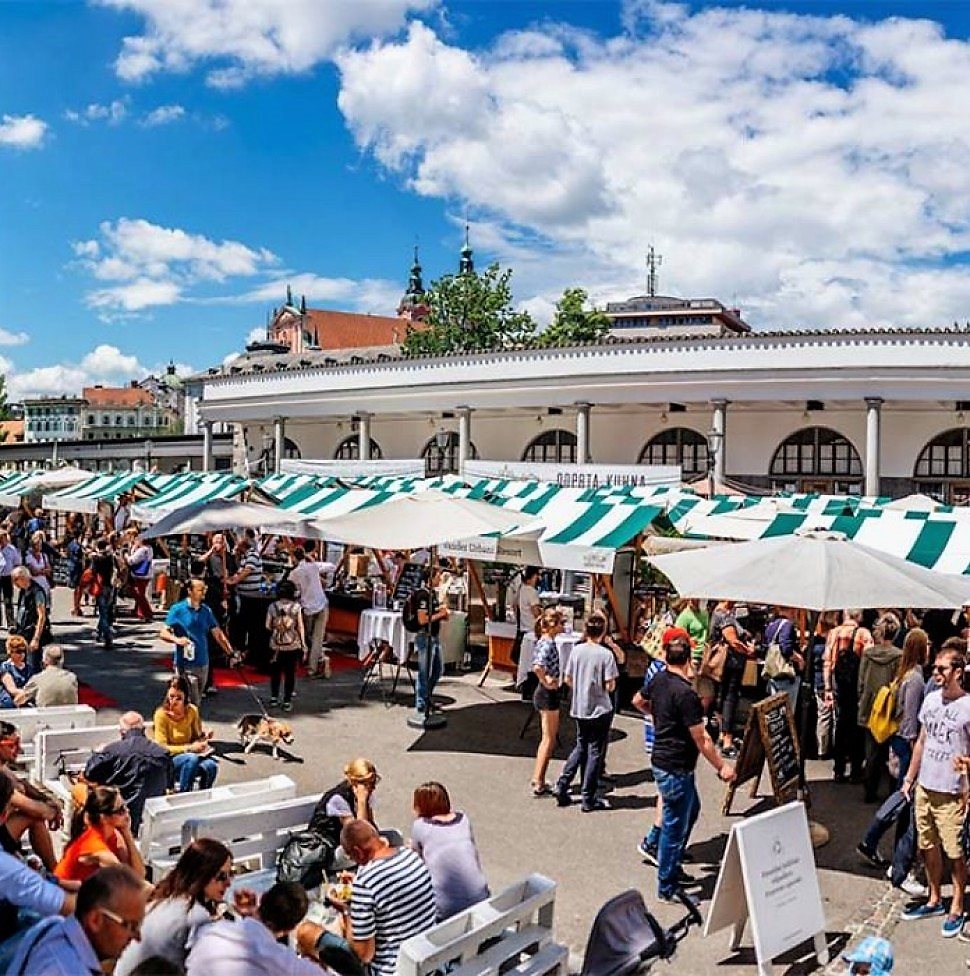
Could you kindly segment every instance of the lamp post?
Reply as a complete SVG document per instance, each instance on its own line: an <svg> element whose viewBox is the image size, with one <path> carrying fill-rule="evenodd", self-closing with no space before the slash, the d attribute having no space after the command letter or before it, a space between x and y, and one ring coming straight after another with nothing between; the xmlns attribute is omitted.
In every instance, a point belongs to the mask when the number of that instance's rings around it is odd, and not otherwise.
<svg viewBox="0 0 970 976"><path fill-rule="evenodd" d="M715 480L714 475L717 455L722 446L724 436L724 432L713 427L706 433L707 449L707 474L708 480L709 498L713 498L715 493Z"/></svg>
<svg viewBox="0 0 970 976"><path fill-rule="evenodd" d="M145 452L145 467L146 473L150 473L152 468L152 455L153 443L151 439L146 439L144 444Z"/></svg>
<svg viewBox="0 0 970 976"><path fill-rule="evenodd" d="M439 453L440 462L439 467L439 474L444 474L446 466L445 463L445 453L449 447L450 441L449 433L443 426L434 434L435 445Z"/></svg>

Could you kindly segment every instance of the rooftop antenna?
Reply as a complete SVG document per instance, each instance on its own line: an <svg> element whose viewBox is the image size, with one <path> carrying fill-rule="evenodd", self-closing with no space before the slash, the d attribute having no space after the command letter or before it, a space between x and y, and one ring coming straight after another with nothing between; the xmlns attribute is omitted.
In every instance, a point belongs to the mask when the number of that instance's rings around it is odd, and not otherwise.
<svg viewBox="0 0 970 976"><path fill-rule="evenodd" d="M656 252L654 246L650 244L646 257L647 279L646 277L647 295L650 297L655 297L657 292L658 278L658 269L662 264L663 256Z"/></svg>

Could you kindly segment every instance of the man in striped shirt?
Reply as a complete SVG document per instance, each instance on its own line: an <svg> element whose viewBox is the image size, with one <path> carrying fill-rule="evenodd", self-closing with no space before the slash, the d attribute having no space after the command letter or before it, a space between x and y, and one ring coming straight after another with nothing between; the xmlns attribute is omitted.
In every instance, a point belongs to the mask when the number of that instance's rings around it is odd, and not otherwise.
<svg viewBox="0 0 970 976"><path fill-rule="evenodd" d="M394 976L401 943L430 929L436 922L436 909L430 873L422 858L408 847L393 848L369 821L353 820L342 828L340 841L343 848L360 867L353 883L349 909L341 915L343 933L348 945L374 976ZM327 961L327 949L333 946L333 936L312 923L304 922L298 931L298 939L302 953Z"/></svg>
<svg viewBox="0 0 970 976"><path fill-rule="evenodd" d="M268 655L268 637L265 625L265 616L268 603L261 598L265 581L262 560L255 541L244 536L236 546L237 572L225 581L234 588L239 598L239 610L237 634L233 639L237 649L246 653L247 663L258 666L266 663Z"/></svg>

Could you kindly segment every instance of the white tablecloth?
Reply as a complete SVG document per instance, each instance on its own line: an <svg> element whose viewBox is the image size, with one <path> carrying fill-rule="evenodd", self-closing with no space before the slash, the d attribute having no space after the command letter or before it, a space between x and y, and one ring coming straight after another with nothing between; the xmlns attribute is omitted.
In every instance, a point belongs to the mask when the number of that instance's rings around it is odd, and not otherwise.
<svg viewBox="0 0 970 976"><path fill-rule="evenodd" d="M527 632L523 638L516 678L516 687L520 686L532 668L536 642L535 636ZM579 641L581 636L578 632L568 633L564 632L556 636L556 645L559 652L560 674L564 671L572 649Z"/></svg>
<svg viewBox="0 0 970 976"><path fill-rule="evenodd" d="M371 640L375 638L387 641L391 645L396 661L404 662L408 655L409 636L404 626L401 611L367 609L360 614L358 632L359 656L362 660L368 655Z"/></svg>

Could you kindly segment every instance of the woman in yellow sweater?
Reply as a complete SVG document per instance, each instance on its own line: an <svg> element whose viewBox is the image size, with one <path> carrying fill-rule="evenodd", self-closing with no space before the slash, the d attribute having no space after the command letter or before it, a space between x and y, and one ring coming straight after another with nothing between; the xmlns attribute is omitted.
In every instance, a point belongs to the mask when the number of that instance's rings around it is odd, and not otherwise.
<svg viewBox="0 0 970 976"><path fill-rule="evenodd" d="M184 677L176 676L170 680L165 699L154 715L154 735L156 742L167 748L172 755L178 782L177 787L179 792L192 791L195 780L199 780L201 789L207 789L213 786L218 770L217 762L212 758L210 740L213 734L203 730L199 713L195 705L189 703L189 687Z"/></svg>

